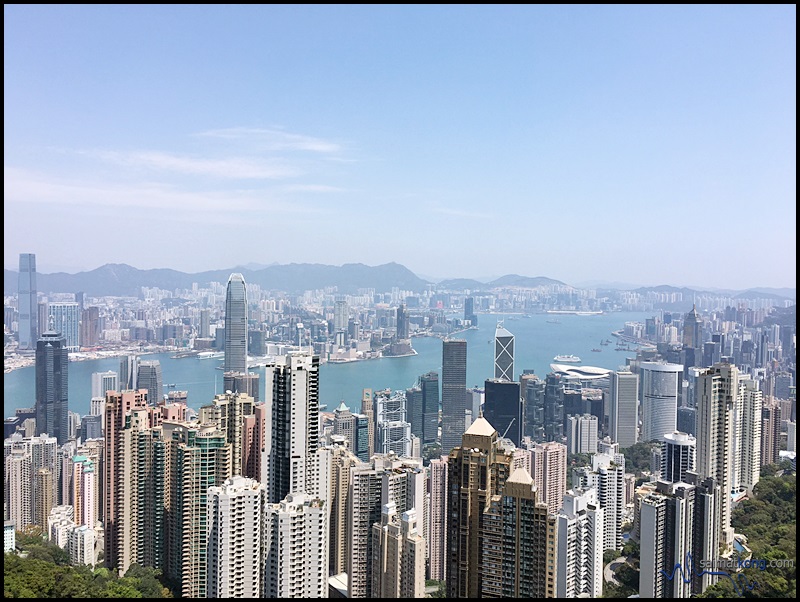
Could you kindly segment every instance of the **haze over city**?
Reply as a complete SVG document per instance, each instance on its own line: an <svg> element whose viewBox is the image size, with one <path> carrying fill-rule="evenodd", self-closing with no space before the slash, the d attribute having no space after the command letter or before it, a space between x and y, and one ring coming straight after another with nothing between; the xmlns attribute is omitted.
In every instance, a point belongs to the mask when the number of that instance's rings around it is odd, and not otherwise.
<svg viewBox="0 0 800 602"><path fill-rule="evenodd" d="M4 267L17 270L19 253L37 253L40 272L90 270L108 262L195 272L255 263L401 263L424 278L491 277L512 273L553 278L572 284L603 281L740 289L796 286L796 6L656 7L424 6L6 6L4 10Z"/></svg>

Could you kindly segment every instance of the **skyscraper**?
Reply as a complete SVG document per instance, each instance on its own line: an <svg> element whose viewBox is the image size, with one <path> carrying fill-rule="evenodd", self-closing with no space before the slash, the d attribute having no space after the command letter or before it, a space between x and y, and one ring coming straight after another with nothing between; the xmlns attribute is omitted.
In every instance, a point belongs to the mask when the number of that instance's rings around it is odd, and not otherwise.
<svg viewBox="0 0 800 602"><path fill-rule="evenodd" d="M695 470L696 438L686 433L676 431L672 433L664 433L661 444L661 465L660 469L661 479L670 483L687 482L687 472Z"/></svg>
<svg viewBox="0 0 800 602"><path fill-rule="evenodd" d="M247 372L247 297L244 277L239 273L233 273L229 278L227 285L225 308L224 372Z"/></svg>
<svg viewBox="0 0 800 602"><path fill-rule="evenodd" d="M567 444L569 453L574 454L590 454L597 453L598 433L598 422L597 417L589 414L569 416L567 422Z"/></svg>
<svg viewBox="0 0 800 602"><path fill-rule="evenodd" d="M597 500L597 493L594 489L569 491L564 495L562 508L557 517L557 575L556 598L570 598L585 597L598 598L602 596L603 576L603 545L604 511Z"/></svg>
<svg viewBox="0 0 800 602"><path fill-rule="evenodd" d="M243 456L245 448L245 439L247 434L244 429L245 417L255 415L255 400L246 393L233 393L227 392L215 396L210 405L206 405L200 408L198 419L199 424L215 423L221 431L225 432L226 440L231 446L231 475L243 475L245 462Z"/></svg>
<svg viewBox="0 0 800 602"><path fill-rule="evenodd" d="M610 406L610 428L612 440L619 443L620 448L627 448L638 442L638 413L639 399L638 388L639 376L629 371L615 371L611 373L610 392L611 401Z"/></svg>
<svg viewBox="0 0 800 602"><path fill-rule="evenodd" d="M107 391L111 390L115 391L119 390L118 374L113 371L107 371L105 372L98 372L92 373L92 398L105 398Z"/></svg>
<svg viewBox="0 0 800 602"><path fill-rule="evenodd" d="M92 347L98 345L99 341L100 327L100 320L99 307L92 306L85 309L81 312L80 333L79 343L81 347Z"/></svg>
<svg viewBox="0 0 800 602"><path fill-rule="evenodd" d="M324 501L304 493L292 493L279 503L268 504L266 512L266 561L263 592L264 598L319 598L328 597L328 512Z"/></svg>
<svg viewBox="0 0 800 602"><path fill-rule="evenodd" d="M120 358L119 379L119 391L137 390L137 381L139 362L138 356L134 355L125 355Z"/></svg>
<svg viewBox="0 0 800 602"><path fill-rule="evenodd" d="M144 360L139 363L137 371L137 389L147 389L148 393L147 399L150 405L159 405L163 398L163 380L161 366L159 360Z"/></svg>
<svg viewBox="0 0 800 602"><path fill-rule="evenodd" d="M739 443L739 472L737 480L738 486L751 491L760 479L761 455L761 434L763 401L762 392L759 387L759 382L749 378L741 378L740 383L739 400L740 410L736 427L736 438Z"/></svg>
<svg viewBox="0 0 800 602"><path fill-rule="evenodd" d="M406 389L405 394L406 399L407 419L411 426L411 433L422 441L424 439L423 424L423 396L421 387L417 384Z"/></svg>
<svg viewBox="0 0 800 602"><path fill-rule="evenodd" d="M438 438L440 396L439 389L439 376L437 372L428 372L420 377L420 387L422 392L423 416L423 433L422 438L423 444L436 443Z"/></svg>
<svg viewBox="0 0 800 602"><path fill-rule="evenodd" d="M210 338L210 309L202 309L200 312L200 317L198 333L200 338Z"/></svg>
<svg viewBox="0 0 800 602"><path fill-rule="evenodd" d="M621 550L623 545L622 532L622 526L625 509L625 495L624 478L625 468L624 457L620 454L611 455L603 454L593 454L592 459L592 468L582 467L576 471L582 489L596 488L600 506L604 511L604 550Z"/></svg>
<svg viewBox="0 0 800 602"><path fill-rule="evenodd" d="M639 593L642 598L689 598L692 592L691 569L686 567L686 559L693 551L693 525L695 510L695 487L683 483L671 484L658 482L658 492L645 496L641 502L640 569L640 582ZM684 571L675 569L680 565ZM697 573L706 572L696 568Z"/></svg>
<svg viewBox="0 0 800 602"><path fill-rule="evenodd" d="M702 319L697 312L695 304L692 309L684 318L682 343L685 348L701 349L703 343L702 336Z"/></svg>
<svg viewBox="0 0 800 602"><path fill-rule="evenodd" d="M522 408L519 383L501 378L494 378L485 381L484 417L497 429L500 436L509 438L517 446L521 445L522 435ZM478 416L473 416L474 420Z"/></svg>
<svg viewBox="0 0 800 602"><path fill-rule="evenodd" d="M319 446L319 399L318 395L319 357L306 352L292 352L285 356L276 357L272 363L267 365L265 397L272 405L271 431L268 437L270 444L268 448L268 472L270 480L268 491L269 503L281 503L289 493L308 492L312 458Z"/></svg>
<svg viewBox="0 0 800 602"><path fill-rule="evenodd" d="M499 597L519 599L534 599L553 598L555 593L556 561L555 517L548 516L547 505L538 499L538 491L529 472L523 468L516 468L506 480L500 494L489 497L479 526L482 545L480 550L481 560L480 587L481 597Z"/></svg>
<svg viewBox="0 0 800 602"><path fill-rule="evenodd" d="M372 582L373 539L371 535L371 526L380 521L382 506L393 501L400 513L416 508L420 527L427 519L425 504L426 484L421 459L399 458L394 454L375 454L368 464L358 463L350 470L349 502L347 508L347 539L348 593L350 598L363 598L369 595Z"/></svg>
<svg viewBox="0 0 800 602"><path fill-rule="evenodd" d="M409 339L409 319L408 312L404 304L400 304L396 311L396 327L397 339Z"/></svg>
<svg viewBox="0 0 800 602"><path fill-rule="evenodd" d="M51 302L48 307L50 324L52 329L64 335L66 347L68 351L78 351L80 347L80 311L79 304L75 302Z"/></svg>
<svg viewBox="0 0 800 602"><path fill-rule="evenodd" d="M442 385L442 453L447 454L452 449L461 445L461 438L465 431L466 370L467 362L467 341L460 339L443 340Z"/></svg>
<svg viewBox="0 0 800 602"><path fill-rule="evenodd" d="M642 395L642 441L659 441L664 434L674 432L677 426L677 416L678 400L681 384L681 376L683 372L683 366L676 364L653 362L642 362L640 366Z"/></svg>
<svg viewBox="0 0 800 602"><path fill-rule="evenodd" d="M266 490L264 485L255 480L239 476L234 476L224 481L221 486L210 487L208 491L208 511L206 520L209 528L207 585L206 594L209 598L261 598L265 553L263 546L264 513L266 504Z"/></svg>
<svg viewBox="0 0 800 602"><path fill-rule="evenodd" d="M260 401L260 374L256 373L229 372L225 372L223 376L223 390L235 393L245 393L254 399L256 403Z"/></svg>
<svg viewBox="0 0 800 602"><path fill-rule="evenodd" d="M410 457L412 452L411 445L411 424L407 421L406 400L404 392L400 391L392 392L388 389L376 392L374 397L375 405L376 441L376 453L386 454L391 451L402 457Z"/></svg>
<svg viewBox="0 0 800 602"><path fill-rule="evenodd" d="M28 253L19 255L18 298L19 328L19 350L26 350L35 349L39 336L37 290L36 275L36 263L35 254ZM47 330L47 324L41 326L42 331Z"/></svg>
<svg viewBox="0 0 800 602"><path fill-rule="evenodd" d="M417 511L413 509L399 514L395 503L391 502L383 506L380 523L375 523L372 527L372 577L371 598L425 598L425 552L426 542L422 535L422 530L418 525Z"/></svg>
<svg viewBox="0 0 800 602"><path fill-rule="evenodd" d="M55 437L60 446L69 440L68 421L68 371L69 361L65 338L59 333L51 331L45 331L37 342L35 363L36 381L36 398L35 402L36 424L36 434L40 435L45 433Z"/></svg>
<svg viewBox="0 0 800 602"><path fill-rule="evenodd" d="M429 466L429 498L430 502L429 523L429 540L428 544L429 554L430 578L445 582L447 573L447 527L448 463L446 455L439 458L431 460Z"/></svg>
<svg viewBox="0 0 800 602"><path fill-rule="evenodd" d="M719 544L728 546L732 544L733 534L730 521L731 517L731 497L734 474L734 447L735 407L739 389L739 374L736 366L724 363L718 363L700 373L697 403L697 442L696 471L701 481L712 477L722 490L722 495L717 522L717 540Z"/></svg>
<svg viewBox="0 0 800 602"><path fill-rule="evenodd" d="M478 322L478 319L474 309L475 304L474 301L475 301L473 297L466 297L464 300L464 320L469 321L472 326L477 326Z"/></svg>
<svg viewBox="0 0 800 602"><path fill-rule="evenodd" d="M512 469L513 447L506 447L498 437L498 433L484 417L478 417L463 435L461 444L450 451L448 459L448 514L447 527L448 531L447 586L449 598L478 598L482 592L482 576L485 570L481 544L483 540L482 525L484 512L492 496L500 495Z"/></svg>
<svg viewBox="0 0 800 602"><path fill-rule="evenodd" d="M535 444L532 450L532 473L542 502L547 503L549 512L553 514L557 513L561 507L563 496L566 491L567 463L567 447L560 443L552 441L540 444Z"/></svg>
<svg viewBox="0 0 800 602"><path fill-rule="evenodd" d="M134 561L131 549L135 546L131 541L134 530L131 525L133 488L132 478L135 458L132 454L132 442L131 431L135 424L130 418L132 411L146 408L146 391L131 391L119 392L111 391L106 394L105 415L105 459L104 464L105 472L103 498L105 506L104 511L104 525L105 565L123 575Z"/></svg>
<svg viewBox="0 0 800 602"><path fill-rule="evenodd" d="M169 478L164 487L171 511L165 513L166 560L164 573L180 588L182 597L205 598L208 581L209 564L208 560L210 531L207 524L199 517L207 518L209 488L222 485L231 475L231 444L226 442L226 434L214 424L200 425L166 421L163 427L164 433L163 438L169 447L167 469Z"/></svg>
<svg viewBox="0 0 800 602"><path fill-rule="evenodd" d="M509 381L514 381L514 335L504 328L502 322L498 322L496 329L495 336L494 371L494 378Z"/></svg>

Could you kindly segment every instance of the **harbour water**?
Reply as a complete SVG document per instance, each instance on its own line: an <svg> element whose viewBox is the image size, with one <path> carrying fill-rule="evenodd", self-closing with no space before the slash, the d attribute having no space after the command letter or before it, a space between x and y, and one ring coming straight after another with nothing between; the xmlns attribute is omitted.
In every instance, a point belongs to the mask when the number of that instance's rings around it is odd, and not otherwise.
<svg viewBox="0 0 800 602"><path fill-rule="evenodd" d="M582 358L581 364L611 369L624 365L626 359L635 355L633 351L616 351L612 331L621 329L626 321L642 322L653 315L649 313L614 312L597 315L558 314L557 320L550 314L534 314L527 316L516 314L479 314L479 328L465 331L453 336L467 340L467 387L482 387L485 380L493 376L494 333L498 320L504 320L504 327L515 336L515 376L530 368L542 378L548 373L556 355L573 354ZM352 409L358 410L363 389L404 389L412 386L419 376L430 371L441 372L442 356L442 340L431 337L416 337L411 340L417 355L344 363L323 364L320 369L320 401L330 411L342 401ZM188 391L188 405L196 409L210 401L216 393L222 392L222 373L219 359L173 358L171 353L144 355L142 359L158 359L162 367L163 382L171 389ZM69 371L69 410L83 415L89 413L92 373L119 369L119 358L70 362ZM26 367L4 374L4 416L12 416L17 408L33 407L35 396L35 367ZM264 388L264 367L254 369L262 374L262 400ZM600 346L600 342L610 338L613 344Z"/></svg>

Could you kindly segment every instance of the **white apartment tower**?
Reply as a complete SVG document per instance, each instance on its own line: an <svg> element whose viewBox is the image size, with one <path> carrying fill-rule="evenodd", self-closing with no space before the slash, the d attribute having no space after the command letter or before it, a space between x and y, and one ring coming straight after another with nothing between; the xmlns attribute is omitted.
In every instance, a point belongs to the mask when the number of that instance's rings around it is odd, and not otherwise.
<svg viewBox="0 0 800 602"><path fill-rule="evenodd" d="M119 391L119 380L117 372L113 371L107 371L105 372L98 372L92 373L92 398L102 398L104 401L107 391Z"/></svg>
<svg viewBox="0 0 800 602"><path fill-rule="evenodd" d="M748 378L741 378L739 382L739 402L738 407L740 412L736 427L736 438L739 442L739 467L738 486L752 492L753 487L758 483L760 477L761 455L761 436L763 397L757 380Z"/></svg>
<svg viewBox="0 0 800 602"><path fill-rule="evenodd" d="M598 437L598 418L593 415L587 414L580 416L569 416L567 427L567 441L569 454L592 454L597 453Z"/></svg>
<svg viewBox="0 0 800 602"><path fill-rule="evenodd" d="M266 503L266 487L258 481L240 476L234 476L225 480L221 487L209 487L207 499L208 562L206 595L210 598L256 598L261 596L265 554L263 547L264 532L263 528Z"/></svg>
<svg viewBox="0 0 800 602"><path fill-rule="evenodd" d="M556 598L568 598L585 597L598 598L602 596L603 581L604 523L604 511L600 506L594 489L582 490L569 490L564 496L562 509L557 518L557 573Z"/></svg>
<svg viewBox="0 0 800 602"><path fill-rule="evenodd" d="M594 488L597 492L597 498L600 506L604 511L604 542L603 549L622 550L622 526L625 509L624 458L620 455L594 454L592 458L592 466L591 470L587 467L581 469L577 472L580 488L585 489Z"/></svg>
<svg viewBox="0 0 800 602"><path fill-rule="evenodd" d="M265 522L266 534L266 557L262 591L262 596L269 598L328 598L328 514L324 501L302 493L288 494L282 502L267 505Z"/></svg>

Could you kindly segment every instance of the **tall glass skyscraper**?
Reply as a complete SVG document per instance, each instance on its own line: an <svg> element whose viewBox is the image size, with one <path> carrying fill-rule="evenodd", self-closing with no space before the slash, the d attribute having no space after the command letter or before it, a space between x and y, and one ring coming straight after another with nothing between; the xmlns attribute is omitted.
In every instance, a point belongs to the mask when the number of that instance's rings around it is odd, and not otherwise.
<svg viewBox="0 0 800 602"><path fill-rule="evenodd" d="M19 349L24 350L34 349L37 344L39 330L38 325L38 311L36 277L36 267L35 254L19 254L18 298L19 327ZM47 330L47 325L42 325L42 331Z"/></svg>
<svg viewBox="0 0 800 602"><path fill-rule="evenodd" d="M502 322L498 322L495 335L494 378L509 381L514 381L514 335L504 328ZM499 430L499 425L492 423Z"/></svg>
<svg viewBox="0 0 800 602"><path fill-rule="evenodd" d="M47 331L37 340L35 363L36 386L35 405L36 435L47 434L56 438L60 446L69 440L68 430L68 353L65 339L59 332Z"/></svg>
<svg viewBox="0 0 800 602"><path fill-rule="evenodd" d="M455 447L461 445L461 438L465 431L467 345L466 340L461 339L443 340L442 387L442 454L447 454Z"/></svg>
<svg viewBox="0 0 800 602"><path fill-rule="evenodd" d="M136 383L137 389L147 389L148 393L147 399L149 405L158 405L163 399L163 379L161 366L159 360L145 360L138 363Z"/></svg>
<svg viewBox="0 0 800 602"><path fill-rule="evenodd" d="M247 307L246 286L242 273L233 273L228 279L225 308L224 372L239 372L243 373L247 371Z"/></svg>

